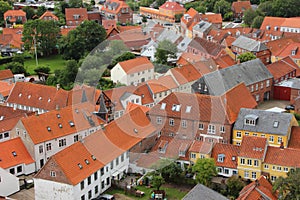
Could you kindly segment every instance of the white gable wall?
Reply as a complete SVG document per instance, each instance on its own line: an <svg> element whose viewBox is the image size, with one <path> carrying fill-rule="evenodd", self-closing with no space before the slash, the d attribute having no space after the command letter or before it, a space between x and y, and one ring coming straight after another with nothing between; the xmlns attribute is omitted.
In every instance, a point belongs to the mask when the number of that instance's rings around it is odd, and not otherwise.
<svg viewBox="0 0 300 200"><path fill-rule="evenodd" d="M0 196L6 197L14 193L15 193L20 190L19 182L18 178L11 174L5 170L1 168L0 169Z"/></svg>

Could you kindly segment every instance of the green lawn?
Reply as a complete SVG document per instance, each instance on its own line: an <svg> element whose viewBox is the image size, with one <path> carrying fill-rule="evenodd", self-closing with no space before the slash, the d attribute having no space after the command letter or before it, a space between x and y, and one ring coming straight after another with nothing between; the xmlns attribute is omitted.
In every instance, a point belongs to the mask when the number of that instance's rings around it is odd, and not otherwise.
<svg viewBox="0 0 300 200"><path fill-rule="evenodd" d="M162 187L159 189L164 190L165 190L167 199L170 200L179 200L183 198L187 193L188 192L181 191L178 189L176 188ZM136 188L146 193L145 194L143 197L136 197L132 195L128 194L125 196L127 196L135 200L149 200L150 196L151 198L151 193L154 188L148 188L144 186L137 186ZM104 193L111 194L123 194L124 196L124 190L118 189L110 189Z"/></svg>
<svg viewBox="0 0 300 200"><path fill-rule="evenodd" d="M54 73L55 70L60 69L64 69L65 67L65 60L62 59L61 55L51 55L53 56L43 57L38 58L38 66L46 66L50 67L51 71L51 73ZM31 58L33 59L26 59L24 64L25 68L31 75L35 74L34 70L36 67L36 62L35 58Z"/></svg>

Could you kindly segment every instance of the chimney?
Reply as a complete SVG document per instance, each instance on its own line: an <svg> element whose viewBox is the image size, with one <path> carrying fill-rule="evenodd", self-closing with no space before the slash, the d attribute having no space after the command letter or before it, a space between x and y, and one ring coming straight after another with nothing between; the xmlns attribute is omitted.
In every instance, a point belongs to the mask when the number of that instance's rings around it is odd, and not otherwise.
<svg viewBox="0 0 300 200"><path fill-rule="evenodd" d="M35 116L39 116L39 115L38 111L35 111Z"/></svg>
<svg viewBox="0 0 300 200"><path fill-rule="evenodd" d="M60 84L57 84L56 86L57 92L60 88Z"/></svg>
<svg viewBox="0 0 300 200"><path fill-rule="evenodd" d="M60 110L60 108L58 104L56 106L56 110Z"/></svg>
<svg viewBox="0 0 300 200"><path fill-rule="evenodd" d="M280 149L283 150L284 148L284 143L282 141L280 144Z"/></svg>

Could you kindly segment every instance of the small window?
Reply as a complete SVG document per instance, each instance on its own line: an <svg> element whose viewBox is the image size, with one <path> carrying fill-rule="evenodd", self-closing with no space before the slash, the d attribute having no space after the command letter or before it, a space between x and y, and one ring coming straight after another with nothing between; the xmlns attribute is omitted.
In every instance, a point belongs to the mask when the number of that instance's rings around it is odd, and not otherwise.
<svg viewBox="0 0 300 200"><path fill-rule="evenodd" d="M79 163L77 164L80 169L82 169L84 167Z"/></svg>
<svg viewBox="0 0 300 200"><path fill-rule="evenodd" d="M91 163L86 159L85 158L85 163L88 165Z"/></svg>
<svg viewBox="0 0 300 200"><path fill-rule="evenodd" d="M56 177L56 172L54 171L50 171L50 176L52 177Z"/></svg>
<svg viewBox="0 0 300 200"><path fill-rule="evenodd" d="M203 130L204 129L204 125L201 123L199 123L199 130Z"/></svg>
<svg viewBox="0 0 300 200"><path fill-rule="evenodd" d="M160 110L161 108L161 110L165 110L166 106L166 103L162 103L161 106Z"/></svg>

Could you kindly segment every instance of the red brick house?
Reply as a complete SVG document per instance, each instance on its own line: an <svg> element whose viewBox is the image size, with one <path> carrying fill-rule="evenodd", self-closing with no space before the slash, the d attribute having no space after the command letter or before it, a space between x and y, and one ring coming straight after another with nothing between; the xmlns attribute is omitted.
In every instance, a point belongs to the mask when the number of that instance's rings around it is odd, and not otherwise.
<svg viewBox="0 0 300 200"><path fill-rule="evenodd" d="M102 20L101 13L98 11L90 11L86 14L88 14L88 20L93 21L94 21L99 24L103 23L102 22Z"/></svg>
<svg viewBox="0 0 300 200"><path fill-rule="evenodd" d="M217 58L221 53L223 48L220 44L212 42L202 38L196 37L198 38L194 38L189 44L187 48L187 52L190 53L192 53L203 57L208 59L209 58Z"/></svg>
<svg viewBox="0 0 300 200"><path fill-rule="evenodd" d="M238 2L233 2L232 4L232 8L233 14L235 19L242 19L243 17L244 12L249 9L251 9L251 5L250 1L236 1Z"/></svg>
<svg viewBox="0 0 300 200"><path fill-rule="evenodd" d="M38 19L43 20L52 20L57 21L60 19L58 17L51 12L49 11L47 11Z"/></svg>
<svg viewBox="0 0 300 200"><path fill-rule="evenodd" d="M23 10L9 10L4 13L5 26L7 27L11 27L12 25L19 24L23 24L27 21L26 14Z"/></svg>
<svg viewBox="0 0 300 200"><path fill-rule="evenodd" d="M66 8L65 11L66 21L66 25L70 27L79 26L83 21L88 20L87 8Z"/></svg>
<svg viewBox="0 0 300 200"><path fill-rule="evenodd" d="M109 0L105 2L101 10L102 14L104 15L105 19L113 19L120 23L132 23L133 17L133 12L129 6L127 5L125 1L121 0Z"/></svg>

